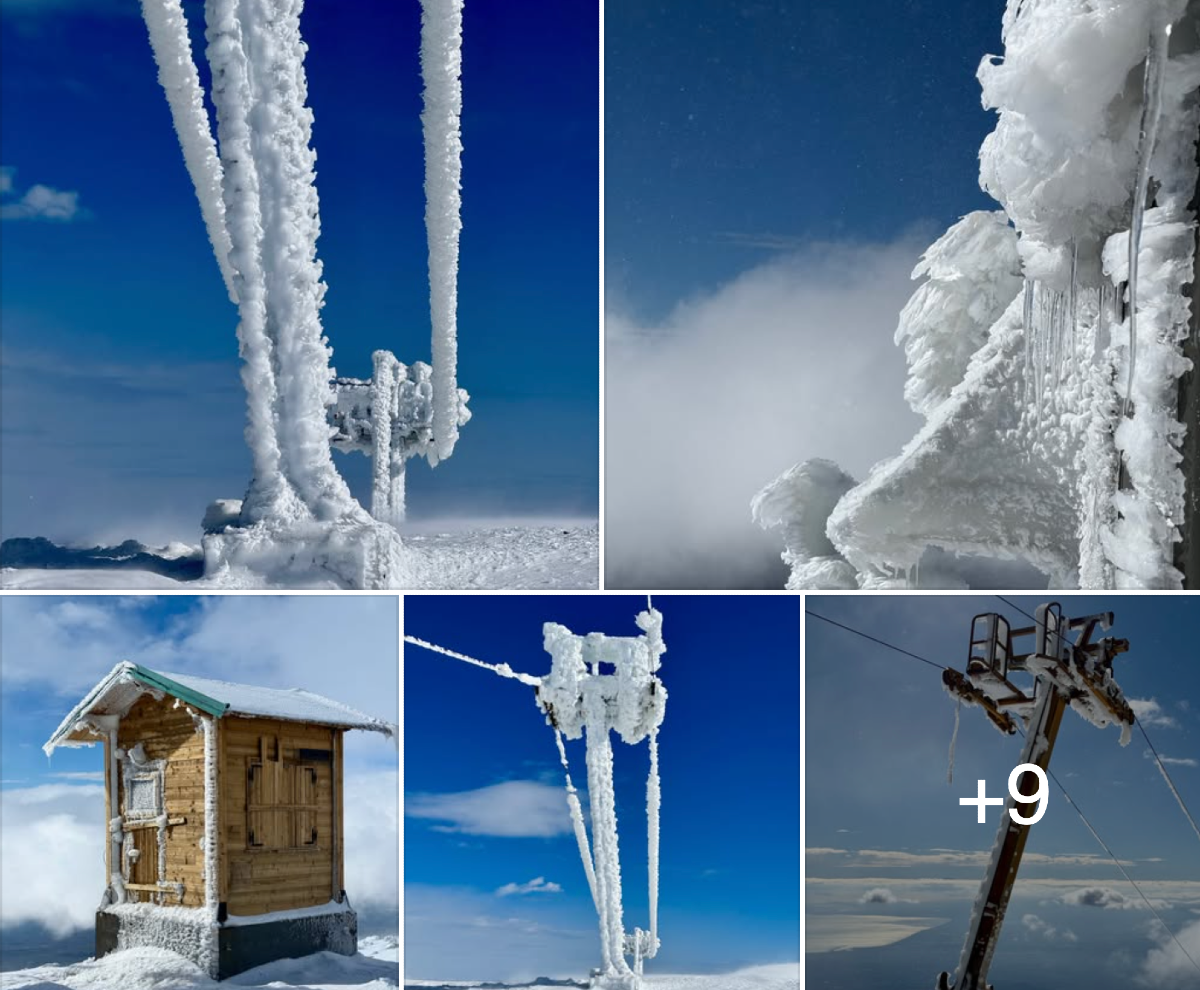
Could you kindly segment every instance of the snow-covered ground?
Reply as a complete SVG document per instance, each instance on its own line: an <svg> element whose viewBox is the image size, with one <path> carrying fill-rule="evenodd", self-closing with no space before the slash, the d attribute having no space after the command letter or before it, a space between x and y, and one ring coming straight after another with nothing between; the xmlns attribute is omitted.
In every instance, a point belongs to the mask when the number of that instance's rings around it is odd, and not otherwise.
<svg viewBox="0 0 1200 990"><path fill-rule="evenodd" d="M163 949L141 948L116 952L104 957L67 965L48 965L0 973L0 989L5 990L131 990L215 990L222 987L261 988L292 988L296 990L386 990L400 986L398 960L398 938L394 936L371 936L361 939L357 956L345 957L325 952L298 959L287 959L261 966L222 982L213 981L191 962L176 954Z"/></svg>
<svg viewBox="0 0 1200 990"><path fill-rule="evenodd" d="M429 526L403 536L412 578L411 589L593 589L598 587L599 559L599 524L589 521L574 521L557 524L533 524L513 521L502 524L477 523L467 527L447 523L445 528ZM199 591L217 589L271 587L258 576L239 570L222 579L183 580L136 566L87 566L88 560L80 559L80 566L38 566L35 561L23 560L21 566L0 568L0 588L35 590L118 589L186 589ZM180 544L173 544L164 551L147 551L147 555L182 555ZM311 587L338 587L334 581Z"/></svg>
<svg viewBox="0 0 1200 990"><path fill-rule="evenodd" d="M775 964L748 968L725 974L709 974L665 975L647 974L643 979L643 986L649 990L798 990L800 983L800 969L798 964ZM405 988L454 988L458 990L484 990L488 987L495 987L496 983L446 982L406 979ZM563 982L561 986L577 986L577 983ZM540 986L555 986L560 984L541 983Z"/></svg>

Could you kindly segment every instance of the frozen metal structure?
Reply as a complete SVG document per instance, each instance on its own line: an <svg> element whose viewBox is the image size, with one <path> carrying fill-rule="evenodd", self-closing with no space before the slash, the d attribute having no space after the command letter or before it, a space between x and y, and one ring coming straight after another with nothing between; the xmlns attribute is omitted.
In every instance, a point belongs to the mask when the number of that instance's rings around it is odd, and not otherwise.
<svg viewBox="0 0 1200 990"><path fill-rule="evenodd" d="M1114 618L1111 612L1071 619L1064 617L1058 602L1038 606L1033 626L1012 630L1004 616L990 612L973 618L966 674L950 668L942 672L946 690L965 703L981 706L992 723L1004 734L1015 734L1019 723L1024 727L1025 741L1018 765L1031 764L1047 770L1063 716L1068 706L1098 728L1113 724L1122 726L1121 745L1127 744L1135 717L1112 673L1113 659L1130 648L1127 640L1110 638L1093 639L1098 629L1108 631ZM987 975L1032 824L1017 823L1008 812L1012 808L1028 819L1030 806L1009 796L1005 804L989 864L976 901L954 980L945 971L938 976L937 990L988 990ZM1031 689L1021 689L1010 678L1013 673L1033 675ZM1014 641L1033 637L1031 653L1014 652ZM1033 794L1025 785L1033 774L1026 771L1016 785L1022 794Z"/></svg>
<svg viewBox="0 0 1200 990"><path fill-rule="evenodd" d="M857 481L821 460L795 466L765 488L752 503L757 522L783 531L791 588L966 587L988 581L977 574L999 561L1027 564L1044 574L1049 587L1178 589L1200 586L1200 260L1196 247L1200 211L1200 4L1193 0L1009 0L1003 23L1004 57L985 56L978 70L985 107L997 111L997 125L980 150L980 184L1004 209L966 215L927 250L912 276L924 279L900 315L896 336L910 367L904 396L926 421L905 448Z"/></svg>
<svg viewBox="0 0 1200 990"><path fill-rule="evenodd" d="M591 986L605 990L640 990L644 960L655 958L660 944L657 932L660 791L657 738L668 694L657 673L666 648L662 639L662 614L650 605L636 617L641 636L576 635L563 625L549 622L544 625L544 646L551 656L551 672L540 677L515 672L506 664L490 665L406 635L407 642L480 666L534 687L537 705L552 729L565 775L567 801L584 870L598 917L601 942L601 966L592 973ZM613 775L612 732L630 746L648 740L651 766L646 784L648 836L649 930L625 931ZM584 739L591 824L590 843L578 794L571 778L564 740Z"/></svg>
<svg viewBox="0 0 1200 990"><path fill-rule="evenodd" d="M397 523L403 518L405 461L422 454L434 465L451 455L467 413L467 393L457 387L456 298L460 221L462 0L422 0L421 61L424 84L423 127L433 362L404 365L388 351L375 352L371 380L336 379L320 318L326 287L315 248L320 226L304 60L307 47L299 32L303 0L205 0L207 53L218 126L213 134L180 0L141 0L142 13L180 144L229 298L239 310L238 338L248 410L246 437L253 459L253 475L245 499L215 502L206 517L204 542L206 575L234 568L300 585L313 577L348 587L399 587L406 581ZM374 459L371 513L354 499L332 460L333 449L361 451Z"/></svg>

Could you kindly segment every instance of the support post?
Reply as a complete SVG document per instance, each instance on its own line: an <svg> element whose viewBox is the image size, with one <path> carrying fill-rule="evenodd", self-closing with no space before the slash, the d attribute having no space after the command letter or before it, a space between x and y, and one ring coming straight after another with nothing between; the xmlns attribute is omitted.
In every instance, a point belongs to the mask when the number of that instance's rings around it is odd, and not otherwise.
<svg viewBox="0 0 1200 990"><path fill-rule="evenodd" d="M985 990L987 975L1031 826L1017 823L1008 812L1017 807L1024 818L1029 816L1025 804L1016 802L1010 794L1004 807L985 881L986 895L977 908L965 941L957 971L955 990ZM1046 771L1066 706L1066 700L1058 688L1048 680L1038 680L1041 695L1033 714L1019 763L1034 764ZM1021 793L1027 793L1018 783Z"/></svg>

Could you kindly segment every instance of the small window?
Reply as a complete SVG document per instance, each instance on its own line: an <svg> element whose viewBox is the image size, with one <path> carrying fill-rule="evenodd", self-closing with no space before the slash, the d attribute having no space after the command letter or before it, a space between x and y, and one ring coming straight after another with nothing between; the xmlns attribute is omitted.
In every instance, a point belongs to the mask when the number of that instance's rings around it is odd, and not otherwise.
<svg viewBox="0 0 1200 990"><path fill-rule="evenodd" d="M317 789L318 771L314 766L270 761L250 760L247 767L247 847L255 849L272 850L317 847L319 838L316 825L318 809Z"/></svg>
<svg viewBox="0 0 1200 990"><path fill-rule="evenodd" d="M126 814L133 818L142 818L157 817L161 812L162 807L160 799L159 774L155 772L132 775L127 779L126 802Z"/></svg>

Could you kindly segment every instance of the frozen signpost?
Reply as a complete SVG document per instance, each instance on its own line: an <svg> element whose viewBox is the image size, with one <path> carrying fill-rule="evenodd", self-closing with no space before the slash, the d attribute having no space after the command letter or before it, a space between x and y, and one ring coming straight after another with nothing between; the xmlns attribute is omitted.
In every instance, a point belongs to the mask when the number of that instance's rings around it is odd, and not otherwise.
<svg viewBox="0 0 1200 990"><path fill-rule="evenodd" d="M506 664L492 665L406 635L407 642L480 666L534 687L538 705L555 734L559 756L566 773L567 800L584 869L599 919L602 965L593 975L592 986L609 990L639 990L644 960L658 954L657 920L660 791L657 752L657 734L663 718L667 694L657 674L665 648L661 633L662 615L650 605L635 620L643 635L635 637L613 637L600 634L577 635L555 622L544 624L544 646L551 655L551 671L540 677L515 672ZM647 784L649 930L625 933L613 777L613 756L610 733L614 731L629 745L649 740L650 768ZM590 845L578 795L570 776L564 740L585 739L588 788L592 827Z"/></svg>
<svg viewBox="0 0 1200 990"><path fill-rule="evenodd" d="M176 130L227 292L239 311L238 337L248 409L247 436L254 472L244 500L216 503L206 516L204 546L206 575L239 568L265 579L319 579L350 587L397 587L407 583L400 539L393 525L403 516L403 471L406 458L423 453L434 465L449 456L468 413L456 380L456 299L460 213L462 0L422 0L421 64L425 87L424 130L433 364L405 366L387 351L376 351L372 381L336 380L320 318L326 288L315 248L320 226L302 39L299 19L304 0L206 0L207 51L219 142L213 136L180 0L142 0L142 11ZM372 513L359 504L332 462L332 445L374 457Z"/></svg>

